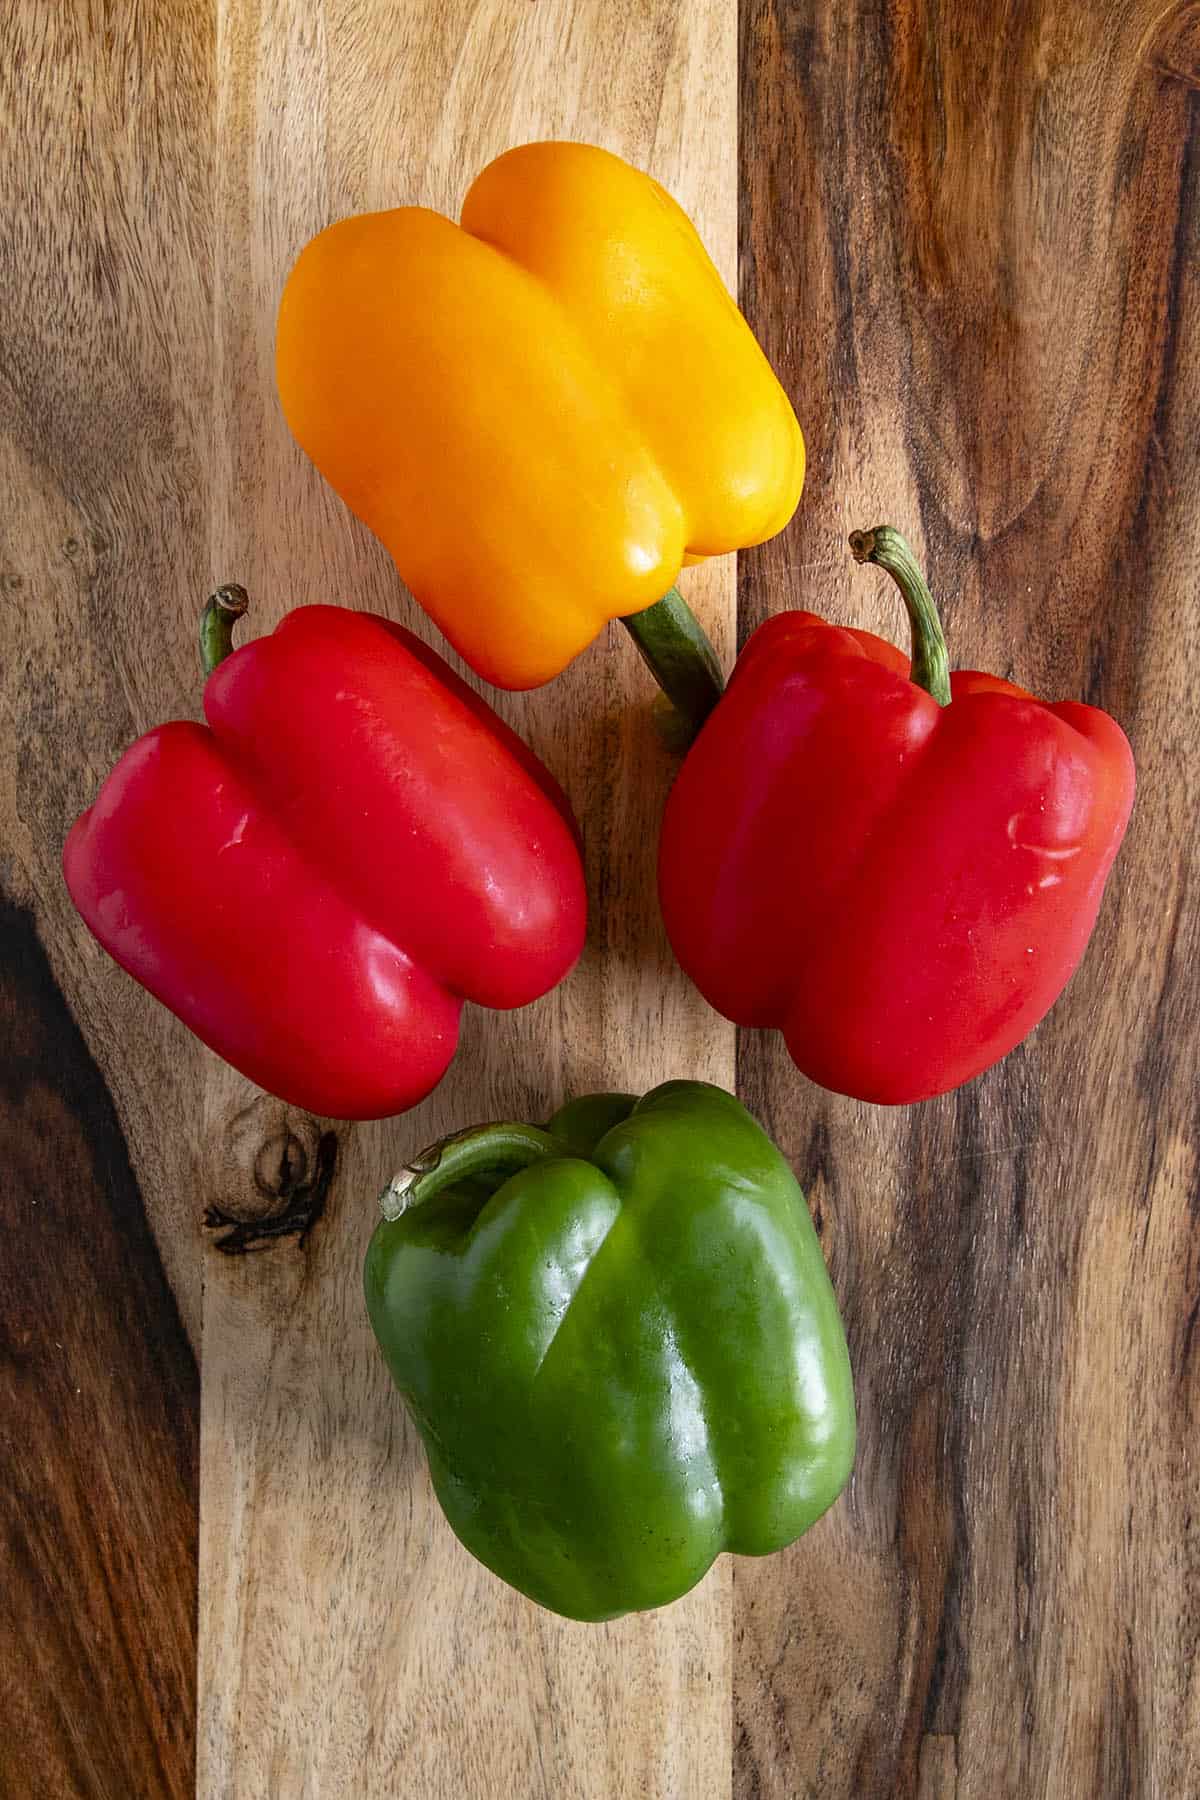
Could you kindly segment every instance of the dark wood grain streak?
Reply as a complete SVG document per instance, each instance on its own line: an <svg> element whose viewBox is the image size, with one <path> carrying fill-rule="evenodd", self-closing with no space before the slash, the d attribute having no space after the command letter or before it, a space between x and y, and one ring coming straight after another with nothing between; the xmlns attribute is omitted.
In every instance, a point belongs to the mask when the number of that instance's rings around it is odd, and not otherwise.
<svg viewBox="0 0 1200 1800"><path fill-rule="evenodd" d="M111 1097L52 976L29 913L0 900L0 1170L0 1716L0 1790L7 1800L135 1800L190 1795L194 1765L199 1382L197 1369L150 1232Z"/></svg>
<svg viewBox="0 0 1200 1800"><path fill-rule="evenodd" d="M1196 881L1200 651L1200 162L1197 9L1141 4L828 3L742 0L742 302L794 395L812 452L806 498L790 531L742 563L740 631L793 604L897 635L899 619L879 584L848 568L845 533L890 517L920 542L959 666L992 667L1051 697L1082 696L1119 716L1133 740L1141 781L1135 819L1086 962L1050 1019L1007 1062L953 1097L891 1113L821 1094L800 1079L773 1037L743 1036L740 1090L789 1150L811 1194L849 1325L861 1411L860 1455L849 1499L778 1566L739 1564L735 1574L735 1791L745 1796L1158 1796L1200 1792L1200 1718L1193 1672L1200 1623L1200 1547L1193 1461L1198 1396L1194 1336L1200 1281Z"/></svg>

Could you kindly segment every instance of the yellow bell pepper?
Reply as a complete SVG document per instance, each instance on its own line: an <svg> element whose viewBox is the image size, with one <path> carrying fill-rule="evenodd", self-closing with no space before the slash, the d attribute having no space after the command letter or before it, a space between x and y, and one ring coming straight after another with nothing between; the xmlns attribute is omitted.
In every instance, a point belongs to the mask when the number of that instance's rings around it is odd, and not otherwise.
<svg viewBox="0 0 1200 1800"><path fill-rule="evenodd" d="M409 207L348 218L327 228L304 248L285 285L278 318L276 378L289 428L329 481L386 546L411 592L477 673L500 687L529 689L555 676L614 617L643 613L670 590L683 564L765 540L788 522L798 502L804 471L804 441L790 404L682 209L656 182L607 151L577 143L535 143L511 150L486 167L465 197L460 226L425 208ZM640 645L653 665L660 647L648 620Z"/></svg>

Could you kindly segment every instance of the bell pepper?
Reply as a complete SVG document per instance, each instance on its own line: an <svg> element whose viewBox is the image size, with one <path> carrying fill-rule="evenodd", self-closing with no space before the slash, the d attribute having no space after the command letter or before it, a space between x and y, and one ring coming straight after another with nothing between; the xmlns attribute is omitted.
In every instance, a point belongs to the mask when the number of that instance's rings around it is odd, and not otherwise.
<svg viewBox="0 0 1200 1800"><path fill-rule="evenodd" d="M288 277L278 315L276 358L279 396L291 431L327 479L387 547L411 592L477 673L502 688L529 689L557 675L612 618L622 615L667 691L685 711L702 712L720 692L720 672L711 654L697 690L698 655L677 655L679 638L703 654L705 642L673 587L682 565L758 542L781 530L797 506L804 473L804 444L791 405L683 211L660 185L610 152L579 143L533 143L508 151L485 169L467 193L459 223L412 205L341 220L309 242Z"/></svg>
<svg viewBox="0 0 1200 1800"><path fill-rule="evenodd" d="M232 652L232 628L247 599L231 587L210 600L202 626L207 726L177 720L146 734L125 753L67 839L63 868L71 897L89 928L113 957L227 1061L270 1092L319 1114L356 1120L408 1109L436 1086L454 1054L463 999L494 1008L522 1006L556 984L576 962L585 934L585 888L574 822L553 778L512 732L420 640L386 620L326 604L296 608L272 634Z"/></svg>
<svg viewBox="0 0 1200 1800"><path fill-rule="evenodd" d="M1135 781L1132 754L1121 728L1101 710L1077 703L1046 705L1015 684L977 671L949 674L945 643L932 599L904 539L889 526L852 537L853 554L894 576L911 618L912 660L870 632L839 629L804 611L769 618L748 640L726 693L685 760L668 798L660 844L659 887L666 928L679 962L715 1009L744 1027L780 1027L797 1068L826 1088L880 1104L912 1103L954 1088L998 1061L1025 1037L1055 1002L1082 957L1130 813Z"/></svg>
<svg viewBox="0 0 1200 1800"><path fill-rule="evenodd" d="M828 1510L849 1478L856 1436L850 1366L837 1306L803 1194L779 1151L735 1098L702 1082L672 1081L643 1097L603 1093L569 1103L544 1127L497 1123L456 1134L416 1159L389 1187L364 1266L368 1314L388 1365L422 1436L437 1497L455 1534L485 1566L540 1605L570 1618L595 1621L666 1604L693 1587L723 1550L760 1555L788 1545Z"/></svg>

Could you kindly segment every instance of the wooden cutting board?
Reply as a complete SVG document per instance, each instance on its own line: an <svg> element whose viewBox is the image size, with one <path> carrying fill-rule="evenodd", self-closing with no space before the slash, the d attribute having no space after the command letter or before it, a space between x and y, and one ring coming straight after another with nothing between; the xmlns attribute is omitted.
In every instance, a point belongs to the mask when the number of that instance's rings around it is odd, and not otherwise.
<svg viewBox="0 0 1200 1800"><path fill-rule="evenodd" d="M0 439L5 757L0 763L0 1218L0 1791L9 1796L317 1800L779 1796L1179 1796L1200 1790L1195 1318L1200 1307L1195 1028L1200 379L1200 177L1196 11L1183 4L922 4L679 0L182 0L154 10L18 0L0 22ZM846 532L890 516L922 546L957 662L1112 709L1135 742L1141 798L1087 961L1052 1018L996 1071L938 1103L882 1112L804 1084L771 1036L733 1036L674 971L654 905L652 844L672 765L648 724L649 677L613 633L554 685L502 708L562 778L584 823L594 916L585 962L559 993L512 1017L471 1016L453 1074L418 1113L377 1127L340 1127L325 1210L306 1241L228 1257L204 1214L250 1219L311 1178L327 1124L274 1103L221 1065L105 959L69 910L57 867L64 831L133 735L200 707L193 624L218 579L246 583L258 632L298 601L336 598L425 627L384 556L294 450L273 397L270 344L280 282L302 242L341 213L414 200L454 212L471 175L508 144L549 134L602 142L655 173L689 210L733 288L769 351L807 428L812 472L794 525L740 566L692 573L686 588L725 656L763 615L796 604L896 634L883 584L848 563ZM860 1403L860 1456L850 1494L798 1547L763 1564L728 1560L675 1608L602 1628L558 1622L502 1588L451 1537L364 1322L358 1276L380 1186L408 1153L449 1127L492 1115L544 1116L566 1093L677 1074L735 1084L790 1154L809 1193L850 1329Z"/></svg>

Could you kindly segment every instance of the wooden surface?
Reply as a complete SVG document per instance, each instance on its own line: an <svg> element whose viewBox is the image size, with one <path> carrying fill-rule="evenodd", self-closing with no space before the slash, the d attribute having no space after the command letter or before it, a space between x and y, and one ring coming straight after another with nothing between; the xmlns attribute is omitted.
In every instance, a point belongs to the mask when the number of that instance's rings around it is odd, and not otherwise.
<svg viewBox="0 0 1200 1800"><path fill-rule="evenodd" d="M1060 1005L1024 1047L957 1095L887 1112L803 1089L775 1042L747 1033L739 1052L740 1090L788 1150L819 1216L851 1340L862 1426L850 1502L777 1564L734 1570L736 1787L740 1795L1171 1797L1200 1793L1200 1508L1196 1507L1197 1125L1196 684L1200 677L1200 167L1196 129L1200 13L1147 5L790 6L747 0L742 19L742 287L744 303L807 422L812 469L798 521L740 568L741 630L781 607L806 604L896 634L898 613L881 580L848 564L845 533L887 516L920 543L957 665L998 670L1050 698L1085 697L1123 720L1139 763L1140 800L1086 960Z"/></svg>
<svg viewBox="0 0 1200 1800"><path fill-rule="evenodd" d="M546 1794L569 1797L729 1790L730 1638L727 1569L673 1610L592 1631L535 1611L488 1575L454 1540L436 1508L416 1434L405 1423L364 1317L360 1269L380 1187L413 1149L472 1119L545 1116L570 1090L651 1085L684 1065L732 1085L734 1033L706 1010L670 964L653 897L652 839L670 768L645 714L650 685L615 632L557 684L504 709L565 783L583 824L594 910L585 963L564 988L518 1015L468 1018L456 1067L431 1101L401 1121L344 1132L330 1212L303 1255L226 1260L206 1271L203 1333L199 1785L204 1796L340 1796ZM333 217L407 199L456 213L470 172L514 141L555 134L595 139L650 165L696 213L731 282L736 278L735 22L724 6L461 4L402 9L379 3L327 9L299 30L294 7L229 6L218 46L217 243L213 569L246 582L262 624L297 600L334 596L411 618L389 559L348 516L288 438L272 388L273 317L284 276L303 242ZM706 620L733 647L734 571L724 566L700 583ZM244 1084L214 1068L205 1084L217 1135L245 1102ZM244 1159L233 1158L223 1179L244 1182Z"/></svg>
<svg viewBox="0 0 1200 1800"><path fill-rule="evenodd" d="M1200 1628L1195 1455L1197 913L1189 892L1200 785L1196 745L1200 307L1197 13L1187 6L742 4L727 0L442 0L435 6L192 0L142 12L20 0L1 20L0 584L9 620L0 680L10 755L1 761L0 1330L0 1793L33 1796L542 1796L1180 1796L1200 1790L1200 1734L1193 1669ZM417 1115L379 1127L340 1128L326 1210L305 1245L222 1257L202 1215L254 1216L314 1173L323 1124L257 1095L108 963L71 914L57 871L62 835L126 742L160 718L198 714L192 621L211 582L245 580L260 631L298 600L337 597L414 622L391 567L290 446L271 393L270 342L278 283L299 244L338 213L413 198L453 210L472 172L509 142L552 133L600 140L655 171L690 210L731 283L740 228L742 302L794 397L810 442L810 482L794 525L740 566L739 630L791 603L896 631L881 581L849 565L846 531L888 515L922 544L958 661L1110 707L1133 737L1141 797L1088 959L1061 1006L1023 1049L956 1097L891 1113L827 1097L798 1079L775 1040L746 1033L738 1048L739 1089L793 1157L819 1221L851 1335L861 1410L861 1453L848 1499L785 1557L728 1564L677 1608L607 1628L569 1626L531 1609L477 1568L449 1535L365 1327L357 1284L377 1188L409 1149L468 1117L549 1109L567 1090L688 1073L733 1082L734 1038L671 970L653 903L651 843L670 767L646 724L647 677L615 633L550 689L504 706L571 791L587 833L594 925L584 966L558 994L507 1021L475 1015L451 1078ZM723 650L734 647L732 569L688 581Z"/></svg>
<svg viewBox="0 0 1200 1800"><path fill-rule="evenodd" d="M195 1724L195 1640L199 1386L196 1363L156 1251L110 1094L52 976L30 912L1 901L0 1021L5 1051L0 1077L0 1225L4 1247L0 1304L0 1528L3 1610L0 1614L0 1789L7 1794L122 1795L134 1770L145 1793L182 1794L188 1789Z"/></svg>

